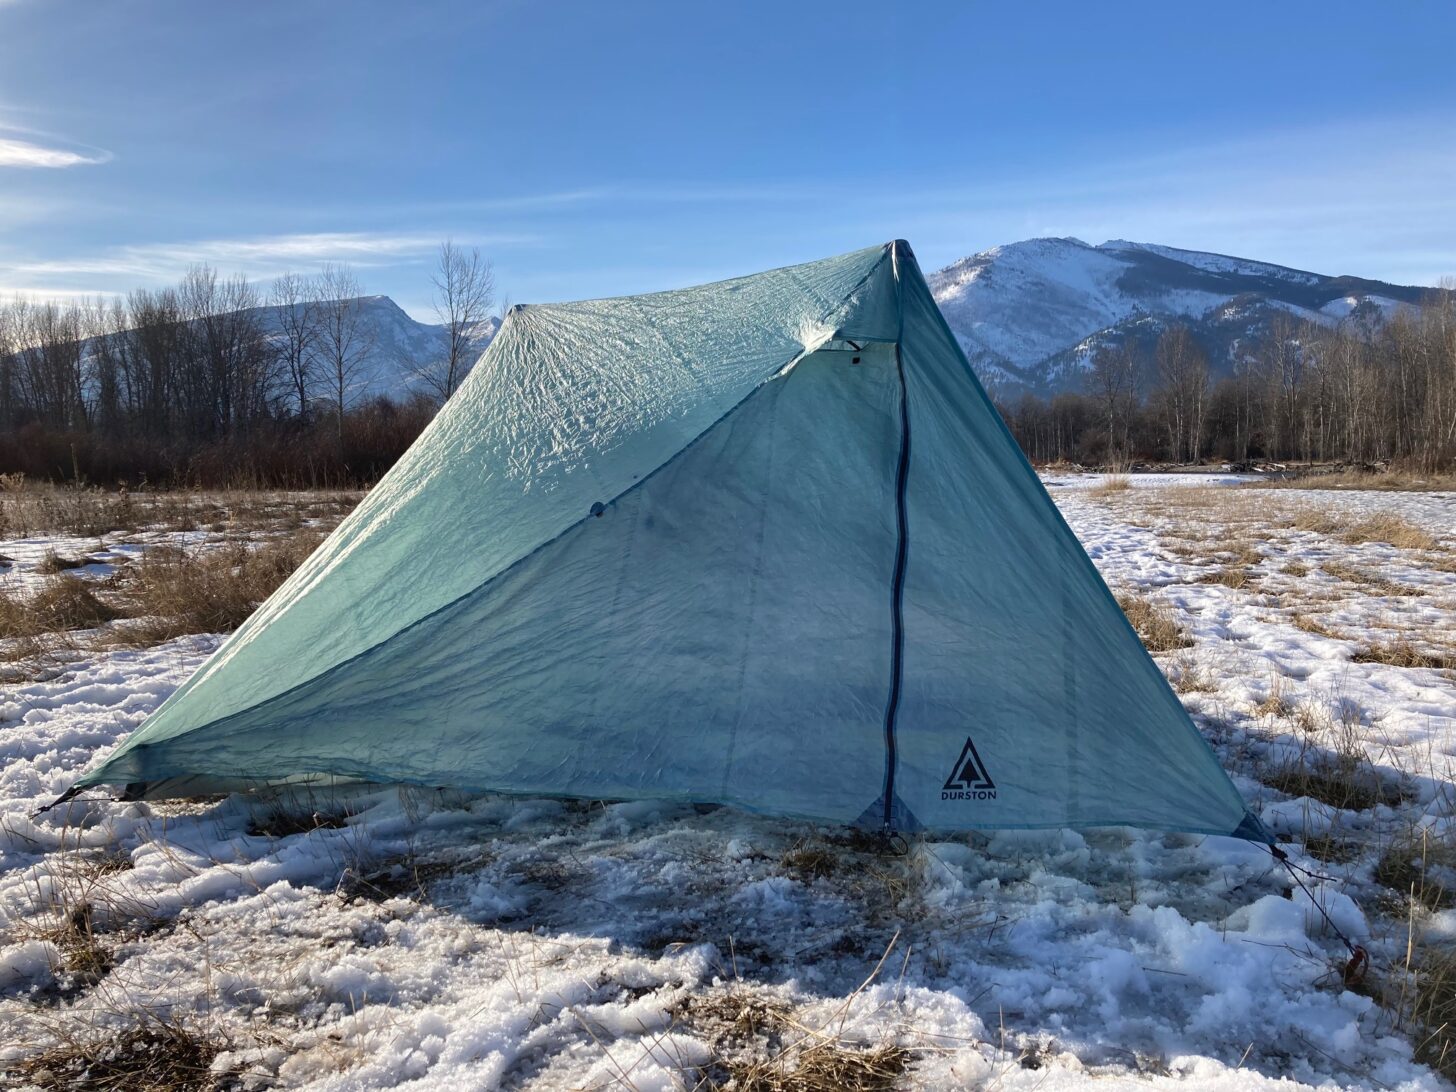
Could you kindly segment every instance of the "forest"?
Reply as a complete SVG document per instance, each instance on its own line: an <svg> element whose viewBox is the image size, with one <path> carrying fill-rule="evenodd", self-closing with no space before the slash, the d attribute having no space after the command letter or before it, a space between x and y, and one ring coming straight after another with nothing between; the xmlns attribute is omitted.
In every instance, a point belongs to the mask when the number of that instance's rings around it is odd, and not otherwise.
<svg viewBox="0 0 1456 1092"><path fill-rule="evenodd" d="M172 288L137 291L110 301L31 302L22 298L0 305L0 473L97 485L323 487L366 485L378 479L415 438L468 371L468 331L485 317L493 299L489 265L446 243L434 281L443 335L439 359L403 362L433 381L402 399L354 397L359 372L374 351L374 332L361 314L359 281L346 267L328 267L316 276L283 275L265 287L199 265ZM1139 464L1247 463L1393 465L1434 473L1456 467L1456 292L1441 292L1378 323L1315 324L1282 312L1232 366L1215 366L1187 327L1169 324L1149 350L1130 345L1104 347L1090 358L1078 390L996 398L998 408L1031 461L1117 468Z"/></svg>

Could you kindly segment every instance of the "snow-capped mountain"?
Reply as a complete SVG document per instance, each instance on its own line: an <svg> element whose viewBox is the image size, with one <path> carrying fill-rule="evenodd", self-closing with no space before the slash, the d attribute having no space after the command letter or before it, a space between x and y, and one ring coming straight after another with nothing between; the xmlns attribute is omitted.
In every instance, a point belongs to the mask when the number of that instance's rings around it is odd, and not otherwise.
<svg viewBox="0 0 1456 1092"><path fill-rule="evenodd" d="M1334 277L1239 258L1116 239L1094 247L1077 239L1042 238L991 248L929 275L930 285L948 322L984 383L1002 395L1028 389L1042 394L1081 387L1084 368L1100 346L1131 341L1147 351L1170 322L1186 323L1208 353L1215 372L1229 370L1238 359L1253 352L1279 313L1327 324L1356 319L1378 321L1400 307L1417 303L1431 290L1344 276Z"/></svg>
<svg viewBox="0 0 1456 1092"><path fill-rule="evenodd" d="M357 376L353 397L360 400L381 396L399 400L416 392L433 393L425 375L431 366L443 358L447 349L446 326L419 322L412 318L388 296L376 295L356 299L360 312L360 342L370 345L370 351ZM501 320L494 315L479 324L471 336L467 367L472 366L498 330ZM278 331L280 308L270 306L258 309L266 330Z"/></svg>

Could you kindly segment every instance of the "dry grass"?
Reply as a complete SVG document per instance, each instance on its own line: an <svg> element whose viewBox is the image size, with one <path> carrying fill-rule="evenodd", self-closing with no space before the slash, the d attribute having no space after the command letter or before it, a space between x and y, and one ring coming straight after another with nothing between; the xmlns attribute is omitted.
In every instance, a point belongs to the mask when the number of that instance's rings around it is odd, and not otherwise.
<svg viewBox="0 0 1456 1092"><path fill-rule="evenodd" d="M278 839L322 829L340 829L346 826L349 818L346 812L308 812L278 808L254 817L248 826L247 833L251 836Z"/></svg>
<svg viewBox="0 0 1456 1092"><path fill-rule="evenodd" d="M38 591L27 597L0 594L0 639L24 640L53 632L94 628L118 617L118 612L110 605L101 601L86 582L67 576L51 577Z"/></svg>
<svg viewBox="0 0 1456 1092"><path fill-rule="evenodd" d="M726 1085L708 1084L709 1088L731 1089L735 1092L893 1092L913 1056L908 1049L893 1044L869 1048L847 1047L831 1041L818 1041L790 1059L775 1059L728 1066L729 1080Z"/></svg>
<svg viewBox="0 0 1456 1092"><path fill-rule="evenodd" d="M686 999L676 1016L709 1043L712 1055L696 1088L725 1092L888 1092L897 1087L913 1057L911 1050L888 1042L870 1046L845 1042L836 1036L804 1027L796 1021L789 1006L771 994L739 985Z"/></svg>
<svg viewBox="0 0 1456 1092"><path fill-rule="evenodd" d="M1302 752L1297 758L1281 763L1259 777L1265 784L1291 797L1306 797L1340 810L1365 811L1380 805L1396 807L1405 801L1407 794L1401 786L1384 780L1372 766L1359 745L1355 727L1345 727L1333 753L1309 749ZM1313 707L1306 704L1298 710L1311 718ZM1320 730L1323 726L1305 724L1306 730Z"/></svg>
<svg viewBox="0 0 1456 1092"><path fill-rule="evenodd" d="M1142 595L1129 593L1117 597L1117 601L1145 646L1152 652L1164 652L1191 647L1193 643L1176 620L1171 610Z"/></svg>
<svg viewBox="0 0 1456 1092"><path fill-rule="evenodd" d="M321 538L315 533L303 531L293 535L269 540L255 547L243 542L189 551L170 547L151 550L122 576L120 596L132 621L117 630L117 639L127 644L149 645L187 634L227 632L237 628L314 550Z"/></svg>
<svg viewBox="0 0 1456 1092"><path fill-rule="evenodd" d="M1127 474L1109 474L1087 490L1088 496L1099 497L1106 497L1123 493L1131 489L1132 482Z"/></svg>
<svg viewBox="0 0 1456 1092"><path fill-rule="evenodd" d="M1286 685L1284 676L1277 671L1271 671L1269 686L1264 697L1254 708L1256 715L1269 719L1276 719L1289 716L1295 707L1286 694L1285 689Z"/></svg>
<svg viewBox="0 0 1456 1092"><path fill-rule="evenodd" d="M120 616L116 608L98 598L88 582L68 576L57 576L50 579L29 600L28 606L38 625L47 631L91 629L111 621Z"/></svg>
<svg viewBox="0 0 1456 1092"><path fill-rule="evenodd" d="M1375 594L1384 595L1419 596L1425 594L1421 589L1397 583L1367 570L1359 568L1341 560L1336 559L1322 562L1321 567L1325 573L1341 581L1358 585Z"/></svg>
<svg viewBox="0 0 1456 1092"><path fill-rule="evenodd" d="M1343 640L1344 636L1338 631L1330 627L1314 616L1302 613L1294 613L1291 618L1291 623L1298 629L1305 632L1332 639Z"/></svg>
<svg viewBox="0 0 1456 1092"><path fill-rule="evenodd" d="M781 866L787 871L807 883L817 879L827 878L835 872L838 862L838 857L834 851L827 846L801 842L787 851L780 860Z"/></svg>
<svg viewBox="0 0 1456 1092"><path fill-rule="evenodd" d="M328 525L336 524L358 502L359 494L346 492L320 492L306 495L268 492L246 489L207 491L110 491L87 487L76 488L26 480L18 475L0 475L0 537L10 538L54 534L94 537L119 532L154 531L290 529L312 519Z"/></svg>
<svg viewBox="0 0 1456 1092"><path fill-rule="evenodd" d="M1430 1067L1448 1080L1456 1083L1456 952L1447 945L1412 948L1408 951L1406 985L1401 1001L1402 1017L1407 1021L1414 1043L1416 1060Z"/></svg>
<svg viewBox="0 0 1456 1092"><path fill-rule="evenodd" d="M1239 590L1257 585L1257 575L1251 572L1248 568L1237 565L1226 565L1211 573L1206 573L1198 578L1198 583L1209 584L1218 584L1234 590Z"/></svg>
<svg viewBox="0 0 1456 1092"><path fill-rule="evenodd" d="M1176 693L1215 693L1218 689L1217 681L1209 674L1201 663L1191 653L1182 653L1171 663L1170 678Z"/></svg>
<svg viewBox="0 0 1456 1092"><path fill-rule="evenodd" d="M1360 857L1362 850L1360 842L1339 838L1331 834L1313 835L1305 834L1303 840L1306 851L1322 862L1334 864L1343 864L1352 862Z"/></svg>
<svg viewBox="0 0 1456 1092"><path fill-rule="evenodd" d="M27 1087L85 1092L121 1092L138 1088L158 1092L202 1092L231 1085L228 1074L213 1072L213 1061L231 1045L220 1039L175 1020L139 1015L131 1026L119 1032L88 1028L83 1034L59 1038L42 1052L10 1064L10 1074Z"/></svg>
<svg viewBox="0 0 1456 1092"><path fill-rule="evenodd" d="M1319 472L1279 479L1268 479L1244 483L1244 489L1314 489L1400 491L1423 492L1456 490L1456 476L1448 474L1424 474L1400 471L1368 471L1347 470L1335 472Z"/></svg>
<svg viewBox="0 0 1456 1092"><path fill-rule="evenodd" d="M1355 545L1371 542L1383 542L1403 549L1430 550L1438 548L1438 541L1424 528L1393 512L1381 512L1366 516L1358 516L1329 508L1301 504L1290 513L1289 522L1293 529L1312 532L1335 538L1346 544Z"/></svg>
<svg viewBox="0 0 1456 1092"><path fill-rule="evenodd" d="M1427 830L1409 832L1392 843L1380 857L1373 874L1375 881L1409 899L1411 907L1422 907L1431 911L1445 910L1456 904L1456 888L1450 881L1456 877L1456 847L1450 841L1432 837Z"/></svg>
<svg viewBox="0 0 1456 1092"><path fill-rule="evenodd" d="M1290 576L1301 577L1307 575L1309 571L1309 566L1303 562L1298 560L1288 562L1280 568L1280 572Z"/></svg>
<svg viewBox="0 0 1456 1092"><path fill-rule="evenodd" d="M1356 650L1350 658L1353 662L1382 664L1402 668L1428 668L1442 670L1456 670L1456 654L1437 651L1427 651L1416 647L1406 637L1402 636L1389 642L1364 645Z"/></svg>

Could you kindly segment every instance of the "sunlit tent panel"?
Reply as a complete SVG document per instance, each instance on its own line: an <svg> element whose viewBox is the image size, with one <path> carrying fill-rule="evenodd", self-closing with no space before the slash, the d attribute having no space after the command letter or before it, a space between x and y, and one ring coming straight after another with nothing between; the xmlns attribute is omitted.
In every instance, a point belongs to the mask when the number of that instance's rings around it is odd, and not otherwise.
<svg viewBox="0 0 1456 1092"><path fill-rule="evenodd" d="M883 829L1128 825L1266 838L1138 639L991 405L942 319L907 245L902 242L680 292L514 309L469 379L402 460L305 565L134 736L77 785L122 784L133 798L337 779L598 798L654 798L707 802Z"/></svg>

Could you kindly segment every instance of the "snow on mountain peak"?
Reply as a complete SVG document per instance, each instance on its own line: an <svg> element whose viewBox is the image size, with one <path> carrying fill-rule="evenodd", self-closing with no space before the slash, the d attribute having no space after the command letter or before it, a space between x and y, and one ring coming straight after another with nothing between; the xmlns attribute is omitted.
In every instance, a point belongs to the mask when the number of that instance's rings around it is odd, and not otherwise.
<svg viewBox="0 0 1456 1092"><path fill-rule="evenodd" d="M1268 322L1271 307L1314 321L1334 322L1351 313L1381 314L1416 301L1425 290L1326 276L1248 259L1115 238L1093 247L1079 239L1047 237L1000 245L958 261L929 276L931 288L950 326L984 381L993 386L1049 391L1077 384L1083 367L1101 341L1152 337L1171 320L1186 323L1203 339L1216 368L1249 337L1250 330Z"/></svg>

